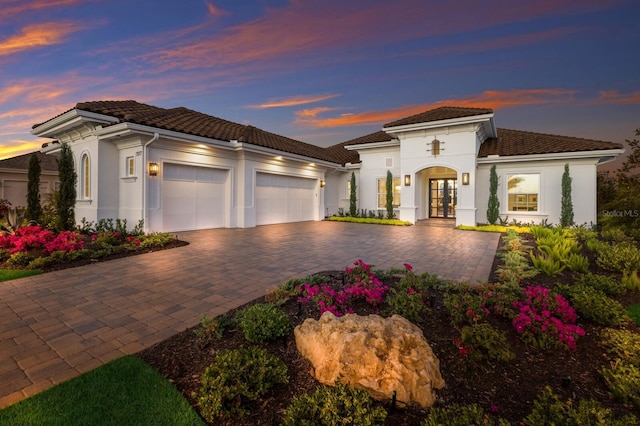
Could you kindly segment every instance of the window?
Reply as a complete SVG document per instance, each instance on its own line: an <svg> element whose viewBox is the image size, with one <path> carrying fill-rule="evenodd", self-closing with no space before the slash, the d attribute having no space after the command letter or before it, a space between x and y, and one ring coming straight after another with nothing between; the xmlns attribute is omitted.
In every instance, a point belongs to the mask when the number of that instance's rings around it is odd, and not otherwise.
<svg viewBox="0 0 640 426"><path fill-rule="evenodd" d="M382 209L386 209L386 177L381 179L377 179L378 208ZM400 206L400 199L401 183L399 177L393 177L393 200L392 204L395 208Z"/></svg>
<svg viewBox="0 0 640 426"><path fill-rule="evenodd" d="M81 177L81 181L82 189L81 187L82 198L86 199L90 198L90 166L89 157L87 154L83 154L81 162L82 168Z"/></svg>
<svg viewBox="0 0 640 426"><path fill-rule="evenodd" d="M539 210L538 196L539 198L540 174L512 174L507 176L508 208L509 211L520 212L525 211L530 212L534 212Z"/></svg>
<svg viewBox="0 0 640 426"><path fill-rule="evenodd" d="M345 198L349 199L351 196L351 181L349 180L347 181L346 182L346 196Z"/></svg>
<svg viewBox="0 0 640 426"><path fill-rule="evenodd" d="M131 156L126 158L126 176L134 176L135 174L135 162L134 157Z"/></svg>

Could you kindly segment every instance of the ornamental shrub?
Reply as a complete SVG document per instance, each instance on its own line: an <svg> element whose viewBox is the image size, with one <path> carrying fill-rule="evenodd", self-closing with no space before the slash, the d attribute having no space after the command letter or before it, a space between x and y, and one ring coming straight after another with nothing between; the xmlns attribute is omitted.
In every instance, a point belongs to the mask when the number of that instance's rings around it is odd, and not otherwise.
<svg viewBox="0 0 640 426"><path fill-rule="evenodd" d="M491 225L495 225L498 220L499 216L499 211L500 203L497 195L498 185L498 177L496 171L496 165L493 165L490 170L489 195L487 211L487 220Z"/></svg>
<svg viewBox="0 0 640 426"><path fill-rule="evenodd" d="M574 308L581 317L589 319L598 324L608 326L616 326L623 325L631 321L624 307L618 302L610 298L603 292L592 287L580 284L570 285L556 285L555 290L569 300Z"/></svg>
<svg viewBox="0 0 640 426"><path fill-rule="evenodd" d="M526 426L549 425L578 426L588 425L599 426L630 426L638 424L635 416L629 415L619 418L614 418L610 409L604 407L597 401L590 399L584 399L575 403L570 399L564 402L560 400L558 396L554 394L551 388L548 385L543 392L535 399L533 410L523 421Z"/></svg>
<svg viewBox="0 0 640 426"><path fill-rule="evenodd" d="M28 220L39 222L43 213L40 201L40 181L41 167L40 160L37 154L33 153L30 158L28 166L27 202L27 209L25 215Z"/></svg>
<svg viewBox="0 0 640 426"><path fill-rule="evenodd" d="M310 425L326 426L343 425L358 425L362 426L375 425L384 425L387 413L383 407L374 407L371 398L364 390L353 388L348 385L338 382L335 387L320 385L313 394L305 394L295 397L284 413L282 425L287 426Z"/></svg>
<svg viewBox="0 0 640 426"><path fill-rule="evenodd" d="M241 310L237 314L236 318L240 327L242 330L246 339L250 342L259 343L276 340L278 338L287 336L291 332L293 325L285 312L281 309L272 304L266 303L255 304Z"/></svg>
<svg viewBox="0 0 640 426"><path fill-rule="evenodd" d="M58 174L60 181L60 188L56 198L57 226L58 230L73 230L76 224L75 217L76 191L77 175L75 171L73 156L71 149L68 144L62 142L61 146L60 157L58 161Z"/></svg>
<svg viewBox="0 0 640 426"><path fill-rule="evenodd" d="M236 414L241 416L248 412L250 403L259 399L277 385L288 383L287 367L283 361L260 348L252 346L248 348L243 348L220 352L216 356L214 363L207 367L200 378L201 388L195 396L201 414L209 423L214 423L221 417Z"/></svg>
<svg viewBox="0 0 640 426"><path fill-rule="evenodd" d="M603 249L598 251L597 256L597 264L603 268L615 272L619 272L629 276L634 271L640 270L640 250L632 242L620 242L609 245Z"/></svg>
<svg viewBox="0 0 640 426"><path fill-rule="evenodd" d="M574 215L572 199L572 179L570 176L569 165L568 163L564 165L564 170L561 181L561 204L560 227L569 227L574 225Z"/></svg>
<svg viewBox="0 0 640 426"><path fill-rule="evenodd" d="M608 386L612 396L624 404L632 404L636 409L640 409L640 367L630 361L619 359L612 363L611 367L603 367L600 371Z"/></svg>
<svg viewBox="0 0 640 426"><path fill-rule="evenodd" d="M350 183L350 195L349 214L350 216L355 217L357 214L357 200L356 183L355 172L352 172Z"/></svg>
<svg viewBox="0 0 640 426"><path fill-rule="evenodd" d="M579 276L576 282L577 283L592 287L609 295L619 295L624 294L627 290L625 286L618 280L611 276L588 273Z"/></svg>
<svg viewBox="0 0 640 426"><path fill-rule="evenodd" d="M519 313L512 318L512 325L524 341L542 349L549 349L555 347L560 347L572 349L576 349L576 337L585 335L585 331L575 324L577 317L575 311L566 299L560 295L552 292L548 289L540 286L530 286L522 289L524 296L524 300L515 302L514 306Z"/></svg>
<svg viewBox="0 0 640 426"><path fill-rule="evenodd" d="M458 348L460 354L465 356L472 361L476 363L480 363L486 360L502 362L507 362L514 359L515 355L511 349L507 338L505 334L488 323L480 323L469 326L462 327L460 339L456 339L454 342Z"/></svg>
<svg viewBox="0 0 640 426"><path fill-rule="evenodd" d="M431 407L425 419L422 421L421 426L443 426L441 425L451 426L487 425L490 424L498 426L509 426L510 422L500 417L496 417L487 413L477 404L462 405L453 403L443 407Z"/></svg>
<svg viewBox="0 0 640 426"><path fill-rule="evenodd" d="M606 328L600 332L601 339L600 344L607 349L608 352L617 358L627 360L632 363L640 366L640 335L636 332L624 329L620 329Z"/></svg>

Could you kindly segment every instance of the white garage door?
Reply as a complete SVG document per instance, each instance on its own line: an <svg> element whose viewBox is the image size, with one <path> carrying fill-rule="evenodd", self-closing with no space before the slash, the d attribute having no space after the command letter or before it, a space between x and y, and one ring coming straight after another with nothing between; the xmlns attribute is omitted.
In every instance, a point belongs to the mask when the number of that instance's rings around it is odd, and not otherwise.
<svg viewBox="0 0 640 426"><path fill-rule="evenodd" d="M163 230L168 231L175 231L216 228L225 226L225 220L229 204L228 205L226 186L228 171L220 169L165 163L163 169L163 199L162 203L163 217Z"/></svg>
<svg viewBox="0 0 640 426"><path fill-rule="evenodd" d="M264 173L258 173L256 179L256 189L255 193L256 205L256 225L283 223L314 220L316 207L315 196L316 180L312 179Z"/></svg>

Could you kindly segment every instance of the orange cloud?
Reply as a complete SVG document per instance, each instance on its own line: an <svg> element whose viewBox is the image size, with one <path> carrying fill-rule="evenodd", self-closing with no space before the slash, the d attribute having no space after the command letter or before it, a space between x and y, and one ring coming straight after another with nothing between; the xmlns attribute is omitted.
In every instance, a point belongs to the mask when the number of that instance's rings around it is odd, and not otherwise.
<svg viewBox="0 0 640 426"><path fill-rule="evenodd" d="M339 94L328 94L326 95L296 96L292 97L277 99L260 104L247 106L249 107L247 108L260 109L296 106L301 105L320 102L326 100L334 98L340 96Z"/></svg>
<svg viewBox="0 0 640 426"><path fill-rule="evenodd" d="M295 124L317 128L327 128L358 125L370 125L377 124L381 126L385 123L442 106L479 107L498 109L525 105L546 104L553 104L571 102L575 94L574 91L563 89L526 89L522 90L500 91L487 91L475 96L464 98L444 100L429 104L411 105L387 110L348 114L342 114L336 117L322 118L321 114L331 110L322 108L308 109L296 112Z"/></svg>
<svg viewBox="0 0 640 426"><path fill-rule="evenodd" d="M1 9L0 7L0 18L5 18L20 14L22 13L35 11L48 8L66 6L70 6L88 2L85 0L35 0L31 1L27 0L8 0L4 2Z"/></svg>
<svg viewBox="0 0 640 426"><path fill-rule="evenodd" d="M59 44L64 41L65 37L70 34L79 31L83 30L87 27L83 24L68 22L51 22L49 23L28 25L23 28L20 34L7 38L0 42L0 56L15 53L21 51L50 45Z"/></svg>
<svg viewBox="0 0 640 426"><path fill-rule="evenodd" d="M605 91L600 91L599 93L598 102L612 104L621 104L625 105L630 104L640 104L640 91L635 92L627 95L622 95L616 90L609 90Z"/></svg>
<svg viewBox="0 0 640 426"><path fill-rule="evenodd" d="M4 146L0 146L0 159L4 159L9 158L20 155L30 153L36 151L40 149L44 141L29 141L18 140L12 141L16 145Z"/></svg>
<svg viewBox="0 0 640 426"><path fill-rule="evenodd" d="M205 3L207 7L209 15L214 16L220 15L224 14L224 11L219 8L212 3L212 2L205 0Z"/></svg>

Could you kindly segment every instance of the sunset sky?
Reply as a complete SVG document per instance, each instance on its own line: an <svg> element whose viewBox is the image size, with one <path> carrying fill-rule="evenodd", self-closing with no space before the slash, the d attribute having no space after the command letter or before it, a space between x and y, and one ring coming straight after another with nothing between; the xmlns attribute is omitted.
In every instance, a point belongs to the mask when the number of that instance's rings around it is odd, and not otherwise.
<svg viewBox="0 0 640 426"><path fill-rule="evenodd" d="M44 142L30 134L31 126L56 116L82 101L131 99L162 107L185 107L325 147L382 129L382 124L441 105L494 107L498 127L583 137L618 142L634 138L635 129L640 127L640 0L625 0L221 0L0 0L0 159L34 151Z"/></svg>

